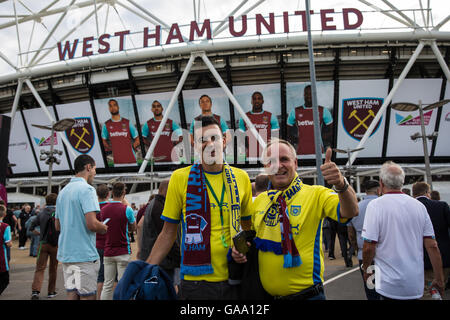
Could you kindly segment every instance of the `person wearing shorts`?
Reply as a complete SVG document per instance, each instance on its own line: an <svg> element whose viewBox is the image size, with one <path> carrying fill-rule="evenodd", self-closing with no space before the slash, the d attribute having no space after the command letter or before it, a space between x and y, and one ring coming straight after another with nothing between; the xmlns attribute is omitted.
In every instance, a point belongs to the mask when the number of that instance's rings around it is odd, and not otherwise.
<svg viewBox="0 0 450 320"><path fill-rule="evenodd" d="M63 266L64 283L69 300L96 300L97 278L100 265L98 253L96 247L96 233L105 234L108 229L106 225L97 220L96 214L100 209L95 188L91 186L96 173L96 167L94 159L87 155L81 155L76 158L74 163L75 175L59 194L56 205L55 224L56 229L60 231L57 259Z"/></svg>

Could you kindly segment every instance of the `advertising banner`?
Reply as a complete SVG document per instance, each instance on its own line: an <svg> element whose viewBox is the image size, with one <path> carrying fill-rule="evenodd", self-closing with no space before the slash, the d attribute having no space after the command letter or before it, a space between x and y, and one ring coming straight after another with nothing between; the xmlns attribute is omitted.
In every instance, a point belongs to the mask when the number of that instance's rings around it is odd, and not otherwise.
<svg viewBox="0 0 450 320"><path fill-rule="evenodd" d="M226 158L229 163L234 163L234 157L232 139L231 125L229 107L229 100L222 88L210 88L208 89L182 90L185 111L186 119L188 125L188 129L190 133L191 145L193 145L194 119L201 116L202 112L211 112L220 124L223 132L227 138ZM194 152L192 149L190 152L186 152L186 157L189 161L187 154L191 153L191 161L195 161ZM184 143L186 148L187 143Z"/></svg>
<svg viewBox="0 0 450 320"><path fill-rule="evenodd" d="M392 108L391 112L389 128L389 133L386 157L393 157L403 156L418 157L424 155L423 143L421 138L413 139L410 137L416 134L421 135L420 115L419 111L412 111L408 112L402 111L398 111ZM405 79L392 99L392 103L405 102L419 104L420 99L424 105L423 106L439 101L442 79ZM437 109L424 111L424 122L426 135L430 135L434 131L437 113ZM432 145L432 141L427 139L428 151L430 154Z"/></svg>
<svg viewBox="0 0 450 320"><path fill-rule="evenodd" d="M386 78L378 80L342 80L339 84L339 102L337 144L337 148L342 150L355 149L358 145L383 103L384 99L387 95L389 82ZM382 150L384 135L385 117L382 116L366 143L363 150L358 153L358 158L371 157L380 157L382 154ZM348 154L337 153L337 158L347 158Z"/></svg>
<svg viewBox="0 0 450 320"><path fill-rule="evenodd" d="M135 166L141 163L143 158L140 148L139 134L136 128L136 120L132 101L131 97L122 97L118 98L110 98L94 100L95 109L101 130L101 137L107 160L107 166L112 167Z"/></svg>
<svg viewBox="0 0 450 320"><path fill-rule="evenodd" d="M40 159L41 152L49 151L51 146L51 130L44 129L33 126L33 124L36 125L51 127L52 123L51 122L41 108L35 108L37 109L24 110L24 115L34 148L37 158ZM65 151L63 145L63 141L57 132L55 132L53 138L54 150L60 151L61 155L58 154L54 156L61 162L58 164L54 162L52 171L70 170ZM49 165L45 163L45 160L39 160L39 164L41 171L48 171ZM53 107L47 107L47 109L54 119L56 119L53 109Z"/></svg>
<svg viewBox="0 0 450 320"><path fill-rule="evenodd" d="M442 112L440 120L438 134L434 156L450 156L450 144L447 137L450 137L450 103L446 103L442 108ZM450 82L447 81L446 86L446 90L445 94L444 99L450 99Z"/></svg>
<svg viewBox="0 0 450 320"><path fill-rule="evenodd" d="M72 118L75 120L75 124L65 132L66 137L76 155L86 154L91 156L95 160L97 168L104 168L105 166L101 152L101 148L99 144L98 134L96 128L89 101L84 101L75 103L58 105L56 107L60 119L67 118ZM70 159L73 164L74 159L71 153L69 153Z"/></svg>
<svg viewBox="0 0 450 320"><path fill-rule="evenodd" d="M287 112L288 116L287 123L287 134L297 151L297 157L300 159L315 159L314 128L311 93L309 83L292 82L286 84L287 98ZM331 145L333 140L333 128L336 121L333 118L333 109L334 85L333 81L319 81L317 84L317 95L319 110L319 116L321 124L321 128L322 144L325 148Z"/></svg>
<svg viewBox="0 0 450 320"><path fill-rule="evenodd" d="M180 121L180 113L178 103L178 99L176 99L165 125L158 140L152 156L156 164L164 164L185 162L184 156L183 139ZM145 147L146 154L158 129L160 123L168 108L169 102L174 92L159 93L140 95L136 95L136 101L143 140Z"/></svg>
<svg viewBox="0 0 450 320"><path fill-rule="evenodd" d="M15 164L11 169L14 174L25 173L34 173L38 171L38 168L32 154L33 151L26 133L22 116L20 112L16 112L14 121L11 125L9 144L8 157L9 163ZM11 112L4 115L11 116ZM39 154L38 157L39 160Z"/></svg>
<svg viewBox="0 0 450 320"><path fill-rule="evenodd" d="M273 137L280 137L281 111L281 101L280 84L260 84L262 85L233 86L233 94L260 135L266 143ZM246 142L238 138L238 155L246 155L250 162L261 157L262 149L256 139L251 133L243 119L235 108L236 129L246 133L247 139L246 145L242 142Z"/></svg>

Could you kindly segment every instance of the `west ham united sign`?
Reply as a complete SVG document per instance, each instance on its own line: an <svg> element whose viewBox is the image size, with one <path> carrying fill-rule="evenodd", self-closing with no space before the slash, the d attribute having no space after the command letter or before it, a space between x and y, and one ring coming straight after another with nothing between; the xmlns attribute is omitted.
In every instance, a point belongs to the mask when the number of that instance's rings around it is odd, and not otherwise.
<svg viewBox="0 0 450 320"><path fill-rule="evenodd" d="M369 127L383 103L383 98L352 98L343 100L343 126L346 132L354 139L360 141ZM381 117L375 129L372 133L371 136L378 130L382 119Z"/></svg>
<svg viewBox="0 0 450 320"><path fill-rule="evenodd" d="M90 117L77 117L79 118L74 118L76 121L74 125L70 129L66 130L66 135L72 147L78 152L83 154L87 154L91 150L94 145L95 141L95 137L91 119Z"/></svg>

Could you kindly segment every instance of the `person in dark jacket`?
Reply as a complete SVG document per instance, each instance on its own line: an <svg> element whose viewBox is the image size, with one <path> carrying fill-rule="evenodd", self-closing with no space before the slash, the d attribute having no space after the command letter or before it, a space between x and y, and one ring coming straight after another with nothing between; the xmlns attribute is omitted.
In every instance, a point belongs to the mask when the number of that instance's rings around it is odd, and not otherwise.
<svg viewBox="0 0 450 320"><path fill-rule="evenodd" d="M41 289L44 279L44 275L48 260L50 261L49 266L48 291L48 298L52 298L56 296L56 284L58 263L57 258L58 242L59 232L56 232L55 235L50 234L56 231L55 226L51 227L49 224L54 223L54 219L53 219L56 208L57 194L51 193L46 196L46 207L40 211L36 218L32 223L29 230L41 235L40 236L40 243L32 287L32 300L38 300ZM36 232L37 227L40 227L40 233Z"/></svg>
<svg viewBox="0 0 450 320"><path fill-rule="evenodd" d="M19 239L19 248L20 250L24 250L26 249L25 245L28 237L27 236L27 230L25 226L25 225L27 221L31 216L31 206L27 204L25 204L22 209L19 215L18 219Z"/></svg>
<svg viewBox="0 0 450 320"><path fill-rule="evenodd" d="M448 230L450 227L450 211L449 206L445 201L430 200L430 186L424 182L417 182L412 186L413 197L422 203L426 208L431 220L435 234L436 239L442 258L442 262L444 274L444 283L446 283L450 272L450 238ZM429 292L431 288L429 288L429 283L431 283L433 276L433 272L430 260L426 250L424 250L425 285L424 299L430 296Z"/></svg>
<svg viewBox="0 0 450 320"><path fill-rule="evenodd" d="M144 215L141 219L138 226L138 233L139 249L137 257L140 260L146 261L150 254L154 244L164 225L164 221L160 218L164 208L165 198L167 191L169 181L168 179L161 182L159 188L158 193L149 203L145 211ZM177 286L178 276L176 272L179 268L181 259L180 255L179 232L178 233L177 240L167 256L162 262L160 266L169 276Z"/></svg>

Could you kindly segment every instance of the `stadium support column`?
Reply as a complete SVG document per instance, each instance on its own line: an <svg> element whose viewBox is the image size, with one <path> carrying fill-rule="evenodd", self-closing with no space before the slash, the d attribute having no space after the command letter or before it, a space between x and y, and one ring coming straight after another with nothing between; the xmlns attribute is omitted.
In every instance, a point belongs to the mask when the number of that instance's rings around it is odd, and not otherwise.
<svg viewBox="0 0 450 320"><path fill-rule="evenodd" d="M233 91L232 73L231 71L230 58L229 56L226 56L226 66L227 84L229 89ZM237 129L236 125L236 121L233 106L231 102L229 102L229 110L230 114L231 126L235 133ZM235 165L238 162L237 145L237 140L235 134L234 134L231 142L233 150L233 159Z"/></svg>
<svg viewBox="0 0 450 320"><path fill-rule="evenodd" d="M211 72L219 84L225 92L227 96L233 104L249 128L251 132L257 139L263 149L267 146L263 138L259 134L253 124L247 116L240 105L216 70L213 65L204 52L202 52L200 56Z"/></svg>
<svg viewBox="0 0 450 320"><path fill-rule="evenodd" d="M369 127L366 131L363 137L356 148L360 148L364 146L368 138L373 131L376 125L384 113L391 102L393 97L398 89L401 85L403 81L406 77L414 63L417 59L421 52L425 44L423 41L420 41L416 49L403 70L400 75L397 82L396 82L386 98L383 103L380 109L377 113L375 117L372 121ZM359 152L360 151L355 151L352 155L348 161L347 165L350 166L354 161Z"/></svg>
<svg viewBox="0 0 450 320"><path fill-rule="evenodd" d="M305 0L306 18L308 34L308 42L309 64L311 83L312 106L313 110L314 130L314 137L316 160L316 166L317 172L318 184L324 186L324 179L320 167L322 164L322 139L320 129L320 123L319 112L317 102L317 97L316 80L314 59L313 50L313 45L311 33L310 0Z"/></svg>
<svg viewBox="0 0 450 320"><path fill-rule="evenodd" d="M21 93L22 91L23 83L23 79L19 78L15 96L12 108L11 117L11 131L14 122L15 116L19 102Z"/></svg>
<svg viewBox="0 0 450 320"><path fill-rule="evenodd" d="M281 127L281 138L286 140L287 134L287 128L285 124L287 123L287 101L286 90L285 69L284 53L283 51L280 55L279 68L280 66L280 82L281 104L281 123L283 124Z"/></svg>
<svg viewBox="0 0 450 320"><path fill-rule="evenodd" d="M160 124L156 133L154 139L153 139L138 173L143 173L145 170L148 162L153 152L158 141L162 131L166 123L170 113L181 90L184 84L192 66L195 59L198 55L198 53L192 52L190 58L185 69L171 98L167 109Z"/></svg>
<svg viewBox="0 0 450 320"><path fill-rule="evenodd" d="M450 81L450 72L449 68L446 63L436 43L436 40L431 40L431 43L428 44L431 46L432 50L438 61L448 81Z"/></svg>

